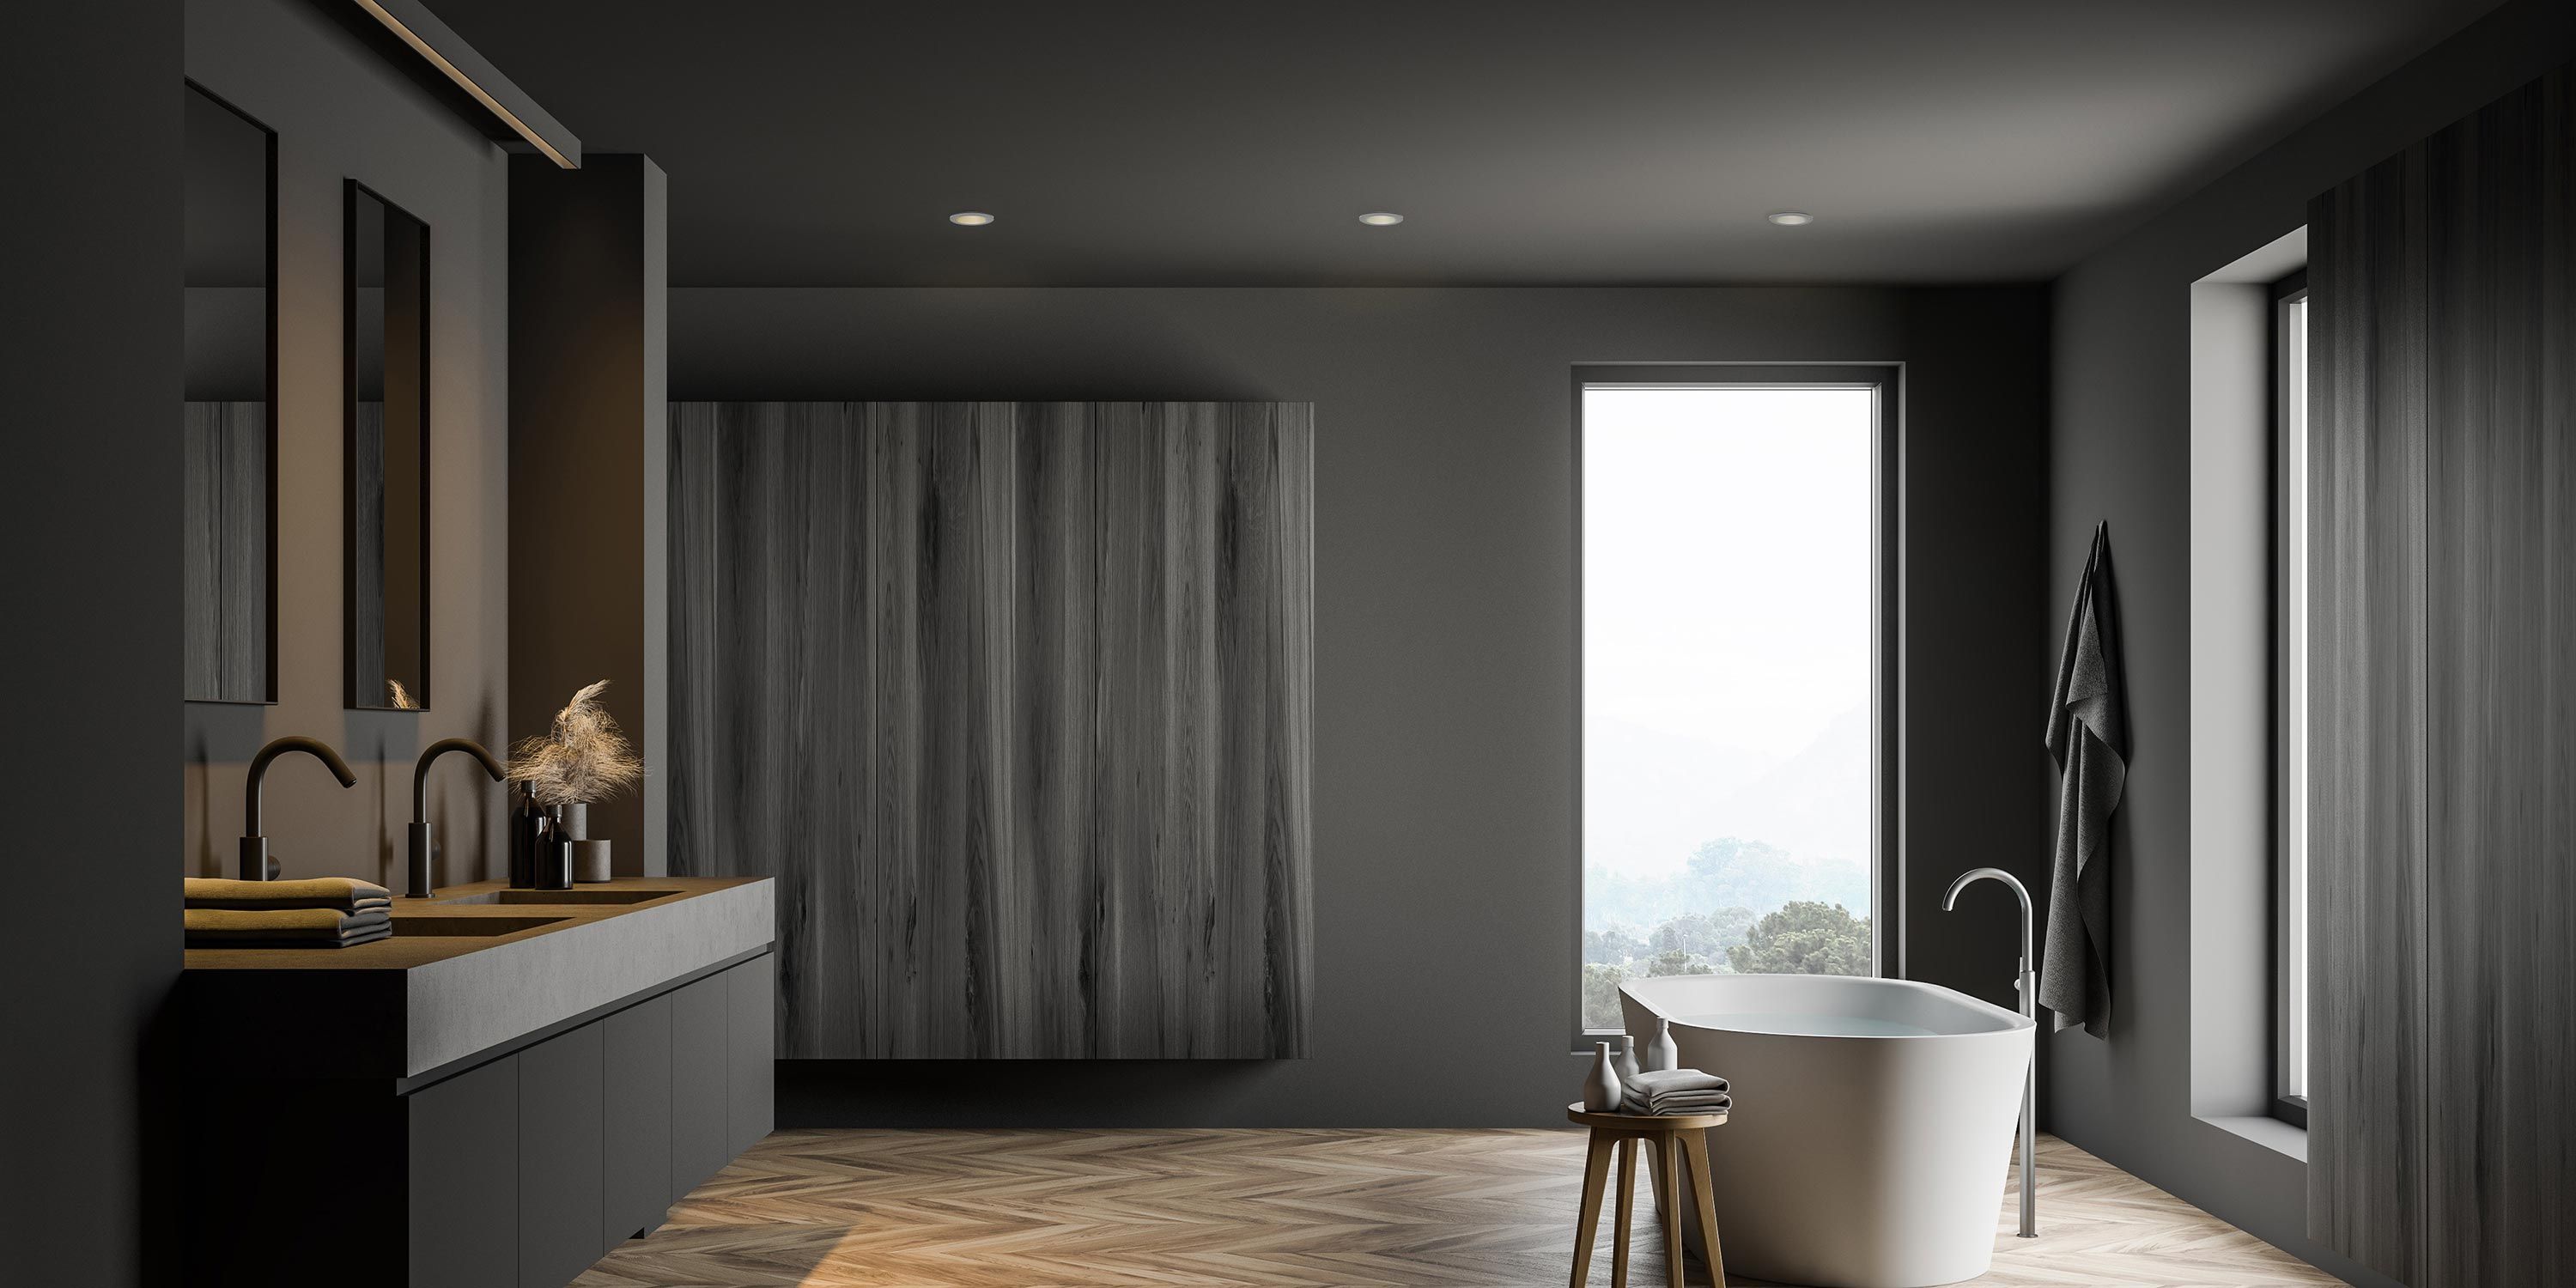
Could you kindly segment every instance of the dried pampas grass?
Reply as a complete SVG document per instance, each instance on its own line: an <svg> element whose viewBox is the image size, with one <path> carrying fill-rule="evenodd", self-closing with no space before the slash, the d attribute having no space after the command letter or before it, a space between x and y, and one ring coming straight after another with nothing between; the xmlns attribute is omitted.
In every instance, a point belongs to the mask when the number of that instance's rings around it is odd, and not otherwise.
<svg viewBox="0 0 2576 1288"><path fill-rule="evenodd" d="M419 710L419 704L398 679L387 678L386 682L388 703L393 709L408 710Z"/></svg>
<svg viewBox="0 0 2576 1288"><path fill-rule="evenodd" d="M582 688L556 716L548 733L521 740L513 749L507 778L523 787L536 802L546 806L602 802L639 781L645 771L639 755L598 699L610 682L602 680Z"/></svg>

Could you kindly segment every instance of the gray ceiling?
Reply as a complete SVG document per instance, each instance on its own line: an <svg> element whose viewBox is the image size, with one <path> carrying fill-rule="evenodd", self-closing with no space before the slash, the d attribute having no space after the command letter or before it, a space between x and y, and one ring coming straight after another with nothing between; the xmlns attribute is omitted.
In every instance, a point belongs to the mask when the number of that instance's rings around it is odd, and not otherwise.
<svg viewBox="0 0 2576 1288"><path fill-rule="evenodd" d="M1921 282L2044 278L2494 6L2495 0L1624 0L1419 0L1153 3L608 0L432 0L444 19L598 151L649 151L671 175L671 279L682 285ZM1814 212L1814 226L1778 229L1762 217L1784 207ZM944 217L964 208L996 213L992 227L956 229ZM1354 216L1383 208L1408 216L1400 228L1367 229Z"/></svg>

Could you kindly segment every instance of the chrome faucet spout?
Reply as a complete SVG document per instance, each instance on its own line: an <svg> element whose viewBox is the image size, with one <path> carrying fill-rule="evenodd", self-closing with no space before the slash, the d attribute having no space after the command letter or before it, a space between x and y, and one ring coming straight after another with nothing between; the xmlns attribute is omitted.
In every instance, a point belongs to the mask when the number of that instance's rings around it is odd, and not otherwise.
<svg viewBox="0 0 2576 1288"><path fill-rule="evenodd" d="M268 856L262 828L262 789L266 770L277 757L292 752L304 752L324 762L344 789L356 786L356 777L336 750L314 738L292 735L271 740L255 754L249 765L245 789L245 828L240 847L240 879L260 881L272 879L274 863Z"/></svg>
<svg viewBox="0 0 2576 1288"><path fill-rule="evenodd" d="M1995 880L2008 886L2019 900L2021 912L2021 931L2020 951L2025 970L2033 969L2033 903L2024 884L2007 871L1990 866L1968 870L1955 879L1945 894L1942 907L1945 912L1952 910L1958 897L1966 887L1981 879ZM2022 1010L2025 1015L2031 1015L2032 998L2024 997Z"/></svg>
<svg viewBox="0 0 2576 1288"><path fill-rule="evenodd" d="M2034 929L2033 903L2025 886L2010 873L1996 867L1980 867L1960 874L1947 889L1942 905L1945 912L1952 910L1961 891L1978 880L1991 879L2010 887L2020 903L2020 954L2014 986L2019 996L2019 1014L2036 1021L2036 964L2033 951ZM2025 1086L2019 1130L2019 1237L2035 1238L2035 1074L2037 1033L2034 1023L2032 1061L2025 1069Z"/></svg>

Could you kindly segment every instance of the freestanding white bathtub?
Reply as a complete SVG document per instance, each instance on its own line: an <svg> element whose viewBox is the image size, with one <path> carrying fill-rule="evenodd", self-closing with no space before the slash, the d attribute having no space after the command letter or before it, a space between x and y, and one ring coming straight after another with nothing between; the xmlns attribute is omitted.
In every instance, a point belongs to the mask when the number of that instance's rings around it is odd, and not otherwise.
<svg viewBox="0 0 2576 1288"><path fill-rule="evenodd" d="M1708 1132L1714 1206L1727 1270L1767 1280L1828 1288L1918 1288L1974 1278L1989 1267L2034 1037L2032 1020L1946 988L1901 980L1795 975L1695 975L1633 980L1621 986L1624 1023L1643 1052L1660 1018L1670 1020L1681 1064L1729 1078L1735 1103L1729 1122Z"/></svg>

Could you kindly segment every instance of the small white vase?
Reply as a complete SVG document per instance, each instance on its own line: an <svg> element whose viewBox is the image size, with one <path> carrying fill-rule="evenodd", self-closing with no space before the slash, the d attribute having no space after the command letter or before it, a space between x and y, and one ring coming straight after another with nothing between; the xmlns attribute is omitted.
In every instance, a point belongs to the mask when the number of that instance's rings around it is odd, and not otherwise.
<svg viewBox="0 0 2576 1288"><path fill-rule="evenodd" d="M1623 1087L1637 1076L1640 1071L1633 1036L1622 1033L1619 1039L1619 1049L1614 1059L1614 1065Z"/></svg>
<svg viewBox="0 0 2576 1288"><path fill-rule="evenodd" d="M1616 1112L1620 1105L1622 1096L1622 1083L1612 1060L1608 1042L1596 1043L1596 1060L1583 1085L1581 1102L1588 1112Z"/></svg>
<svg viewBox="0 0 2576 1288"><path fill-rule="evenodd" d="M1648 1046L1643 1065L1647 1071L1664 1071L1678 1068L1678 1055L1677 1046L1670 1032L1670 1024L1668 1019L1659 1018L1655 1035Z"/></svg>

